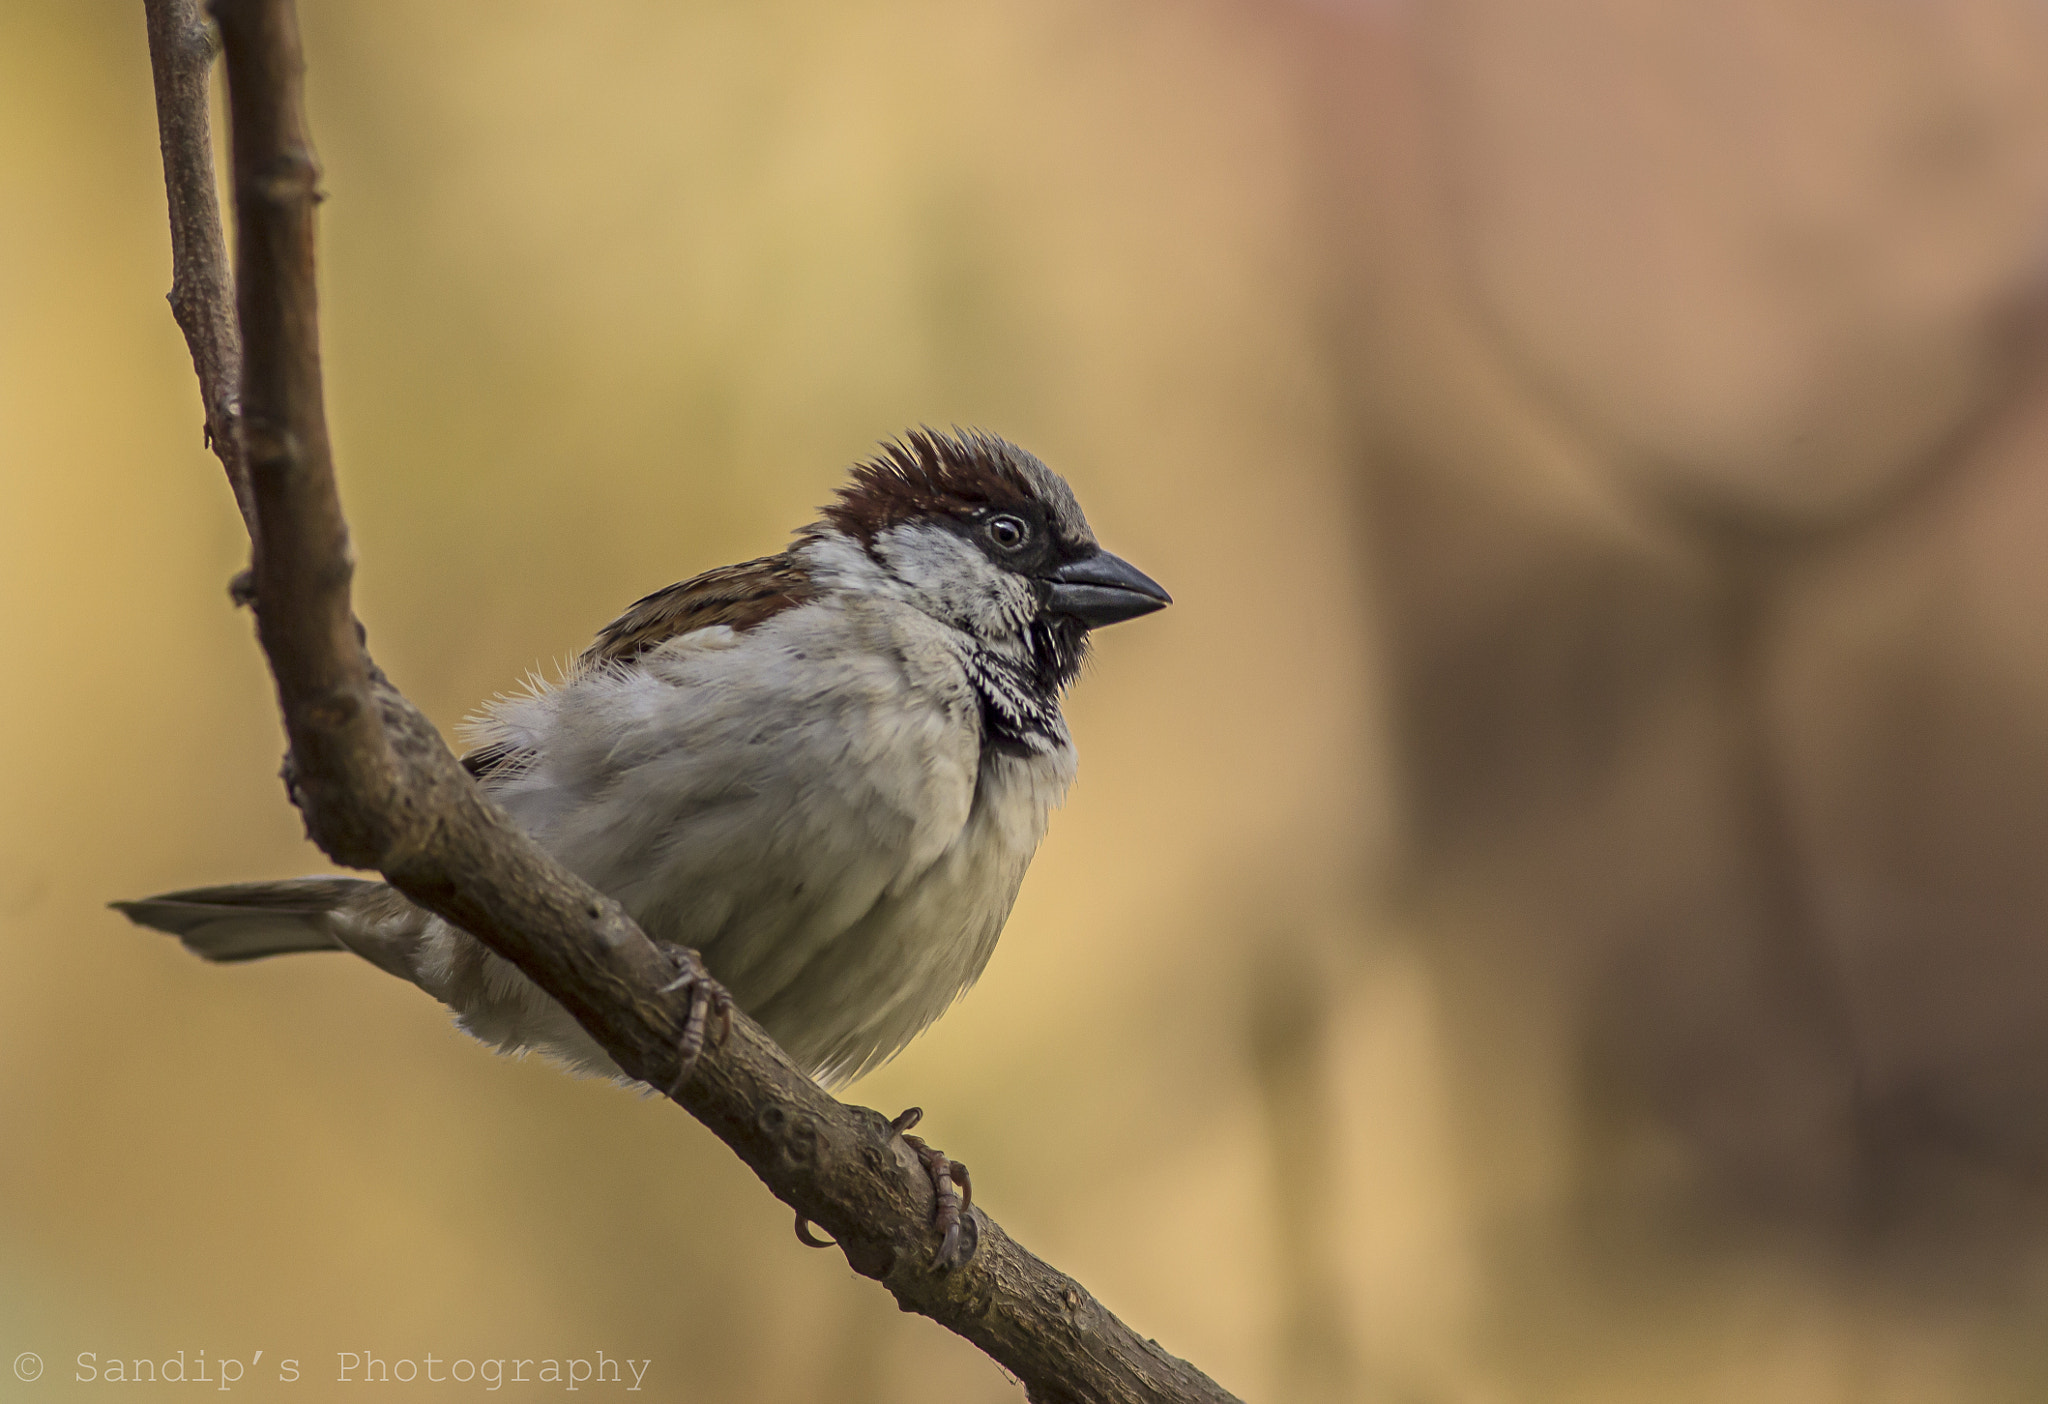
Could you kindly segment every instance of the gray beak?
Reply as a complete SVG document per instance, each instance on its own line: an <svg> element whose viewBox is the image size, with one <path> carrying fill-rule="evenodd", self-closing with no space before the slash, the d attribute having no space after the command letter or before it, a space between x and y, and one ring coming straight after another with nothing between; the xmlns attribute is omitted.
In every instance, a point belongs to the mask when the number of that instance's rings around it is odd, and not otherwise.
<svg viewBox="0 0 2048 1404"><path fill-rule="evenodd" d="M1122 559L1105 551L1064 565L1046 575L1049 589L1048 611L1076 618L1089 627L1098 627L1149 614L1172 602L1165 589Z"/></svg>

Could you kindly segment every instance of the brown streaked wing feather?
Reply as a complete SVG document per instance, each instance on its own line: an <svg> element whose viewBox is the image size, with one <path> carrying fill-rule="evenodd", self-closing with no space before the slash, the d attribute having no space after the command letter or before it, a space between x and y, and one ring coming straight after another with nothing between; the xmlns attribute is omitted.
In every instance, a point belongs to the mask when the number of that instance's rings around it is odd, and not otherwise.
<svg viewBox="0 0 2048 1404"><path fill-rule="evenodd" d="M584 666L630 662L666 641L699 629L721 625L744 631L789 608L805 603L816 595L807 573L787 552L705 572L642 598L604 629L579 661Z"/></svg>
<svg viewBox="0 0 2048 1404"><path fill-rule="evenodd" d="M808 575L787 552L709 571L643 597L605 628L579 659L579 668L631 662L666 641L701 628L720 625L743 631L816 596ZM480 782L532 754L503 741L486 744L462 756L460 764Z"/></svg>

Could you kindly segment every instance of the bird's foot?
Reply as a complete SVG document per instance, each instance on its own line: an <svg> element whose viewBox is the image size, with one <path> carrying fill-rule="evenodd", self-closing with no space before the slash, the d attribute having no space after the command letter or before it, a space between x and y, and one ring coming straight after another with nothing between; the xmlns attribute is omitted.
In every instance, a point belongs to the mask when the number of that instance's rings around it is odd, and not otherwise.
<svg viewBox="0 0 2048 1404"><path fill-rule="evenodd" d="M675 1098L687 1083L705 1047L715 1020L720 1044L731 1033L734 1002L729 992L711 977L695 951L662 942L662 947L679 971L676 977L658 991L664 995L680 990L689 991L689 1006L677 1044L674 1073L667 1094Z"/></svg>
<svg viewBox="0 0 2048 1404"><path fill-rule="evenodd" d="M978 1245L973 1221L967 1212L971 1205L971 1181L967 1167L908 1132L922 1119L922 1108L910 1107L889 1122L893 1133L900 1136L918 1157L933 1185L935 1197L933 1227L942 1237L934 1262L942 1272L964 1264Z"/></svg>
<svg viewBox="0 0 2048 1404"><path fill-rule="evenodd" d="M971 1181L967 1167L908 1132L922 1119L922 1108L910 1107L889 1122L890 1132L901 1137L917 1157L932 1182L935 1198L933 1227L940 1235L941 1242L933 1263L942 1271L948 1271L970 1260L978 1244L978 1235L968 1211L971 1206ZM795 1222L795 1234L807 1247L822 1248L834 1246L831 1240L820 1238L813 1232L810 1220L799 1210Z"/></svg>

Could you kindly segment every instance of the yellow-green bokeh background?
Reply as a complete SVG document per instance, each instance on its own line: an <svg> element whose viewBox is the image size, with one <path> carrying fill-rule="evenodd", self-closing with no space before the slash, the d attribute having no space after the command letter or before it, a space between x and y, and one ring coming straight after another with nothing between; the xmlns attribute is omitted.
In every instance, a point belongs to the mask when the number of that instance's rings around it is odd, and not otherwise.
<svg viewBox="0 0 2048 1404"><path fill-rule="evenodd" d="M2048 473L2048 14L2036 0L1553 0L768 0L758 3L303 0L311 119L326 170L321 265L329 418L361 562L357 601L379 661L443 727L565 657L640 593L780 544L878 438L922 421L998 429L1068 474L1103 539L1172 589L1173 609L1107 633L1069 708L1083 763L984 982L931 1033L850 1095L890 1111L915 1102L1007 1229L1246 1399L1313 1404L2033 1404L2048 1380ZM648 1397L694 1401L979 1401L1020 1393L989 1361L794 1239L787 1215L710 1136L666 1104L484 1053L414 990L339 957L211 969L104 909L112 897L320 869L275 778L282 743L261 658L224 588L246 552L167 307L168 245L140 6L123 0L0 3L0 1100L0 1401L100 1397L72 1361L265 1354L245 1397L347 1398L337 1358L649 1358Z"/></svg>

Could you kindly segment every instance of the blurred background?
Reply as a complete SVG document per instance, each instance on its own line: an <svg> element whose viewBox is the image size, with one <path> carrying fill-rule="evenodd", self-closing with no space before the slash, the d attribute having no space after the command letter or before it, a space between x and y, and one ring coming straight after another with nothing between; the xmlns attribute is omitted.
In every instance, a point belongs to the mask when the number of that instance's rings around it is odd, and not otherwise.
<svg viewBox="0 0 2048 1404"><path fill-rule="evenodd" d="M1069 709L1084 765L981 986L853 1098L892 1111L914 1102L1008 1230L1248 1400L1479 1404L2040 1400L2048 1382L2048 273L2048 16L2035 0L1554 0L1060 0L305 4L312 123L327 170L322 225L329 414L362 564L357 599L380 662L443 725L572 654L628 600L706 567L776 549L878 438L922 421L998 429L1069 475L1103 538L1175 591L1172 611L1106 635ZM487 1055L414 990L341 958L208 968L102 904L174 886L320 871L275 777L282 742L261 657L224 587L246 552L167 307L168 238L139 5L0 6L0 618L8 776L0 812L0 1360L36 1350L46 1373L0 1398L85 1398L74 1359L262 1358L245 1391L340 1398L339 1355L650 1359L646 1393L687 1401L1004 1401L1020 1393L988 1360L792 1238L787 1213L703 1130L659 1101Z"/></svg>

